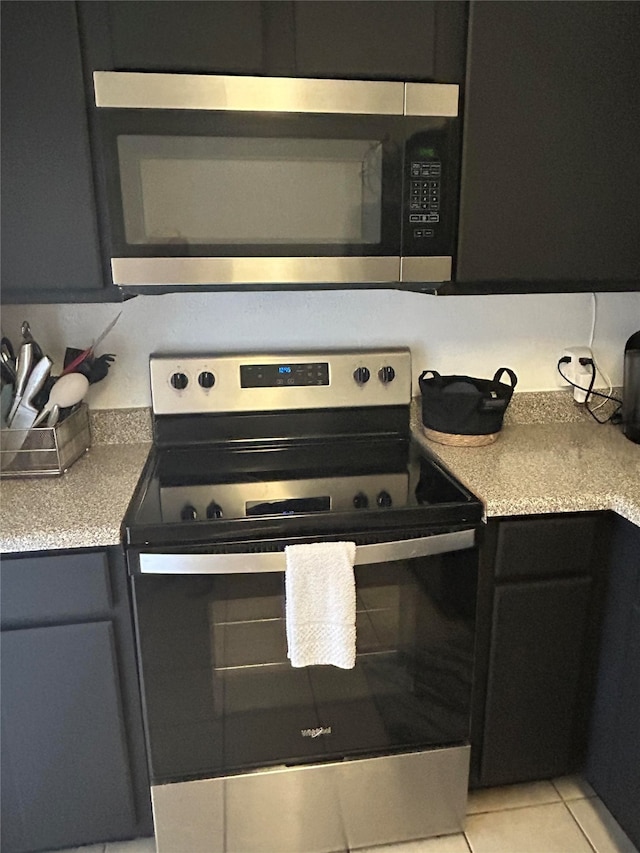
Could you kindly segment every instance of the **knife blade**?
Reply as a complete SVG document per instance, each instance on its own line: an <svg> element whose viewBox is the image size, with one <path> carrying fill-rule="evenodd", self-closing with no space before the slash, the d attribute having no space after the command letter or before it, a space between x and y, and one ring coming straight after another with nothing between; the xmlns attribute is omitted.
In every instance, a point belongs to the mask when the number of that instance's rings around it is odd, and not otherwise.
<svg viewBox="0 0 640 853"><path fill-rule="evenodd" d="M52 365L52 360L45 356L37 362L30 374L20 402L8 430L5 434L5 439L3 443L3 467L10 465L18 452L22 447L37 416L38 412L32 404L33 399L43 387Z"/></svg>
<svg viewBox="0 0 640 853"><path fill-rule="evenodd" d="M31 343L25 342L21 346L18 352L16 367L15 394L12 406L7 419L8 426L12 427L12 422L22 398L32 365L33 357L33 347Z"/></svg>

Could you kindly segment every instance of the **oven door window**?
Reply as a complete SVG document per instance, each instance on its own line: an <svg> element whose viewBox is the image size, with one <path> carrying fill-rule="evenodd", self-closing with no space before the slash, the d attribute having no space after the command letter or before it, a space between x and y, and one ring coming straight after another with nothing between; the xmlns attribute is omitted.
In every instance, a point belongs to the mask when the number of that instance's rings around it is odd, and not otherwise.
<svg viewBox="0 0 640 853"><path fill-rule="evenodd" d="M442 120L388 116L363 116L184 112L137 110L105 110L99 117L113 257L244 256L399 256L401 252L403 161L407 135L442 125Z"/></svg>
<svg viewBox="0 0 640 853"><path fill-rule="evenodd" d="M357 659L352 671L323 665L294 669L287 660L283 573L177 577L137 576L133 579L152 783L225 774L253 768L400 752L465 742L468 737L474 638L477 549L444 555L356 568L357 610Z"/></svg>

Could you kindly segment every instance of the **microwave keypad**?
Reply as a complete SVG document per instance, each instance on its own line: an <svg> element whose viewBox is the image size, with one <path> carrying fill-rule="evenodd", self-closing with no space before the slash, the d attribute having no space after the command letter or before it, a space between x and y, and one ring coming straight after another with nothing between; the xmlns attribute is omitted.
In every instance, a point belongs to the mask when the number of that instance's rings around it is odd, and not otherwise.
<svg viewBox="0 0 640 853"><path fill-rule="evenodd" d="M436 223L440 222L440 193L441 163L432 161L412 161L410 166L411 172L409 206L410 212L409 221L411 225ZM433 236L433 229L414 230L414 237Z"/></svg>

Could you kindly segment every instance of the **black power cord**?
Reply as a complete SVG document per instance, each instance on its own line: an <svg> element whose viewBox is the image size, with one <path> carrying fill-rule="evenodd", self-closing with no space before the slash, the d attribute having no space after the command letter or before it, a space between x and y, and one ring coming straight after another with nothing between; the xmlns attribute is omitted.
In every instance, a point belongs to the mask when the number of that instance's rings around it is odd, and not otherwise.
<svg viewBox="0 0 640 853"><path fill-rule="evenodd" d="M593 390L593 386L595 382L597 373L594 361L590 358L580 358L579 363L583 366L591 366L591 377L588 388L579 385L570 380L561 369L561 365L572 362L570 358L566 356L558 360L557 368L559 373L564 380L573 387L585 392L585 408L597 423L602 424L610 422L619 423L620 419L619 413L622 406L622 400L610 394L605 394ZM617 403L617 407L608 417L603 420L597 417L593 410L588 407L589 399L594 396L600 397Z"/></svg>

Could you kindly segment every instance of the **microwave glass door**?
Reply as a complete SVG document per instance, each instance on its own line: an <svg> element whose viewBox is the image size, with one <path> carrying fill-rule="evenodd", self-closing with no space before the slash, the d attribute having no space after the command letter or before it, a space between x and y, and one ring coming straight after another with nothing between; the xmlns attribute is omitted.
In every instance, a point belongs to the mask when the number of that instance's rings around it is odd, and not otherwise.
<svg viewBox="0 0 640 853"><path fill-rule="evenodd" d="M381 242L382 172L382 143L375 139L308 139L294 138L119 135L117 142L125 236L127 244L278 245L375 245Z"/></svg>
<svg viewBox="0 0 640 853"><path fill-rule="evenodd" d="M330 666L292 667L287 658L283 573L163 576L144 575L133 578L138 639L152 784L228 774L259 767L335 760L348 756L368 756L462 743L468 739L478 551L474 548L439 555L356 567L357 655L355 668L347 671Z"/></svg>
<svg viewBox="0 0 640 853"><path fill-rule="evenodd" d="M411 139L445 139L447 123L444 119L398 116L236 113L191 111L112 109L101 111L99 119L112 257L132 258L229 257L386 257L402 255L403 213L408 212L410 179L404 165Z"/></svg>

